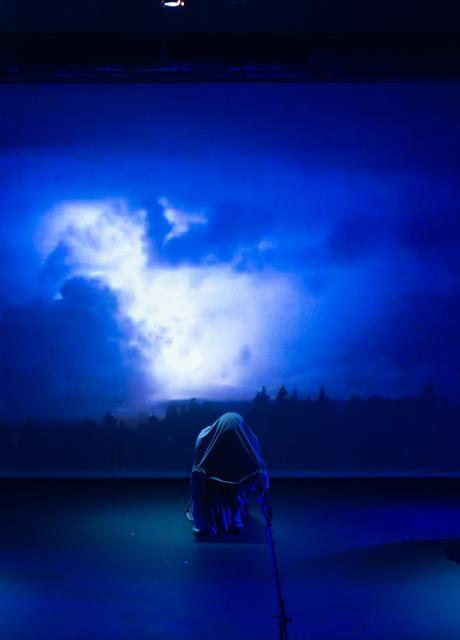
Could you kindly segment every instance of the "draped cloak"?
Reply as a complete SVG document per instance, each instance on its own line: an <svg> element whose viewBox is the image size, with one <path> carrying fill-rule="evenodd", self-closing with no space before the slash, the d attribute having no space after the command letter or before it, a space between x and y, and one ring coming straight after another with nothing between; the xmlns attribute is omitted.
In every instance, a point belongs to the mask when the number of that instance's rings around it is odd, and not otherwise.
<svg viewBox="0 0 460 640"><path fill-rule="evenodd" d="M249 514L249 495L252 491L268 489L269 481L265 463L261 456L259 443L254 433L239 414L231 412L223 415L211 425L201 431L197 439L191 480L192 494L187 513L188 518L193 521L196 530L213 534L242 529Z"/></svg>

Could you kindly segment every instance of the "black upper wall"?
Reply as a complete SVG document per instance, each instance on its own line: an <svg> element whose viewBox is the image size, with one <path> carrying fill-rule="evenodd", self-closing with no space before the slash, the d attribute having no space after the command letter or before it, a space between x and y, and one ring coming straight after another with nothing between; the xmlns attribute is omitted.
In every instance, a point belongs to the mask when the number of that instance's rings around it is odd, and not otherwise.
<svg viewBox="0 0 460 640"><path fill-rule="evenodd" d="M4 0L0 5L0 81L76 82L235 81L408 81L423 79L460 78L460 4L451 0L269 0L186 0L183 8L169 9L161 6L160 0L69 0L65 3L61 0Z"/></svg>
<svg viewBox="0 0 460 640"><path fill-rule="evenodd" d="M0 31L90 33L193 33L301 32L306 33L357 32L446 32L459 31L459 14L458 3L451 0L335 0L187 0L184 8L174 10L161 8L159 0L69 0L65 3L61 0L6 0L0 4Z"/></svg>

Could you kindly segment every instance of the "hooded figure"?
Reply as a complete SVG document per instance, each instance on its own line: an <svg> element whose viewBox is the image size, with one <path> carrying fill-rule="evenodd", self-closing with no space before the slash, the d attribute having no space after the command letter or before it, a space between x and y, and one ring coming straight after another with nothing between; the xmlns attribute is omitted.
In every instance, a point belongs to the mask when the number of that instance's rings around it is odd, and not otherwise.
<svg viewBox="0 0 460 640"><path fill-rule="evenodd" d="M193 532L198 535L215 534L225 532L241 532L249 516L249 494L257 489L260 493L268 489L269 481L265 463L261 457L259 444L255 435L239 414L231 412L223 415L211 425L201 431L197 439L191 480L192 494L186 513L194 525Z"/></svg>

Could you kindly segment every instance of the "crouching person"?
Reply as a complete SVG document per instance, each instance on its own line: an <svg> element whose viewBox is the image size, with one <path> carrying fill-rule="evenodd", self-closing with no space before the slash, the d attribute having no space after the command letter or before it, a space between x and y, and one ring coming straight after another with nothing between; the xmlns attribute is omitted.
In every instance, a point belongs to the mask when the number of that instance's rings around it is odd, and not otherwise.
<svg viewBox="0 0 460 640"><path fill-rule="evenodd" d="M223 415L211 425L201 431L197 439L191 479L192 495L186 512L187 516L193 523L193 533L198 536L215 535L222 533L239 533L244 529L249 517L249 495L256 491L261 498L270 485L265 463L261 456L259 444L257 438L245 421L238 413L231 412Z"/></svg>

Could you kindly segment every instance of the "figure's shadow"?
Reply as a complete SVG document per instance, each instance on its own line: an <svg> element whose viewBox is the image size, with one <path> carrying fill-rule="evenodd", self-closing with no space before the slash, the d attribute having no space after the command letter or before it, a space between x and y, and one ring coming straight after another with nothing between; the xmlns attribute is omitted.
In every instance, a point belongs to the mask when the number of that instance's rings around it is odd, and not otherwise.
<svg viewBox="0 0 460 640"><path fill-rule="evenodd" d="M307 575L319 582L325 579L330 580L332 576L345 580L353 579L386 580L394 580L401 579L410 575L422 575L426 568L438 563L441 567L443 559L447 559L460 565L460 541L452 539L419 540L415 539L377 545L354 548L336 552L317 555L292 564L290 568L293 575Z"/></svg>
<svg viewBox="0 0 460 640"><path fill-rule="evenodd" d="M212 544L266 544L266 531L265 526L257 517L250 516L247 524L244 530L240 533L226 533L210 536L198 537L194 539L197 543Z"/></svg>
<svg viewBox="0 0 460 640"><path fill-rule="evenodd" d="M456 542L448 545L445 550L445 556L450 560L460 565L460 541L456 541Z"/></svg>

